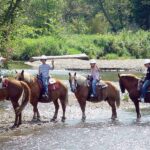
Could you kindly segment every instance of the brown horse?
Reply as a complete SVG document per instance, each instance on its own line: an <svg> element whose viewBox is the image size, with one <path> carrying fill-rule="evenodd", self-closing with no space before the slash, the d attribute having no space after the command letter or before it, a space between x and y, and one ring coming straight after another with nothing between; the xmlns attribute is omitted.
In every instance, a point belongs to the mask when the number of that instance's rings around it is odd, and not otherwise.
<svg viewBox="0 0 150 150"><path fill-rule="evenodd" d="M38 78L31 75L27 73L26 72L25 74L23 69L22 72L16 74L16 79L24 81L28 84L31 90L31 96L30 103L32 104L33 108L34 115L33 116L33 120L40 120L40 115L37 106L39 101L40 102L44 103L48 103L52 101L53 101L55 108L55 110L53 118L52 117L51 121L55 121L57 118L59 107L58 99L59 99L62 106L63 114L62 118L62 122L66 121L65 120L65 116L66 106L68 102L68 90L67 88L61 81L57 80L55 81L57 82L52 85L49 85L48 89L49 91L49 99L47 100L42 99L41 96L42 89L42 85Z"/></svg>
<svg viewBox="0 0 150 150"><path fill-rule="evenodd" d="M122 93L124 93L126 89L128 91L130 99L132 100L135 106L137 115L137 119L141 118L141 115L139 107L139 102L138 98L140 97L140 91L138 89L138 83L140 79L140 78L137 77L137 76L130 74L118 74L120 87ZM146 95L145 102L146 102L150 103L150 93L147 93Z"/></svg>
<svg viewBox="0 0 150 150"><path fill-rule="evenodd" d="M0 78L0 101L5 100L3 99L10 100L12 104L15 111L15 121L13 127L18 127L22 122L22 115L21 113L24 108L29 100L30 98L31 92L29 87L25 82L14 80L16 79ZM19 100L22 99L21 105L19 105Z"/></svg>
<svg viewBox="0 0 150 150"><path fill-rule="evenodd" d="M79 103L82 113L82 121L85 121L86 117L85 112L86 100L92 102L101 102L103 100L107 101L110 106L111 106L112 110L112 116L111 118L113 119L117 118L116 106L116 104L118 108L120 104L120 95L119 91L111 82L107 81L103 81L107 86L102 93L104 94L101 95L100 89L97 89L97 93L98 95L100 94L102 97L98 98L97 100L89 98L88 97L90 89L90 88L87 84L87 79L85 77L78 75L77 76L75 72L74 75L71 75L71 73L69 73L69 81L72 93L73 91Z"/></svg>

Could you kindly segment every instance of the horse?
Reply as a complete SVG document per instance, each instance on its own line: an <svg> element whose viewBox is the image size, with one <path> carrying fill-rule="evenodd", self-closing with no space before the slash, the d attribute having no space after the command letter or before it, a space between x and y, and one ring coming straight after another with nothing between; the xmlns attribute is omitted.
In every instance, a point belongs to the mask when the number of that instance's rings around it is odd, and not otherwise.
<svg viewBox="0 0 150 150"><path fill-rule="evenodd" d="M137 119L140 119L141 117L140 109L139 107L139 103L140 101L138 100L140 96L140 90L138 89L138 85L140 80L141 79L136 76L132 74L118 74L119 79L119 83L122 94L123 92L124 94L125 90L127 90L129 94L130 99L132 100L135 106L136 111L137 115ZM150 93L147 93L145 98L145 102L150 103Z"/></svg>
<svg viewBox="0 0 150 150"><path fill-rule="evenodd" d="M61 121L64 122L66 118L65 116L66 106L68 102L68 89L60 80L56 80L56 82L48 86L48 98L49 96L48 100L42 99L41 95L42 91L42 84L38 77L32 75L28 73L24 72L24 70L22 70L21 73L17 73L16 71L16 76L15 78L21 81L22 81L26 82L29 86L31 90L31 96L30 103L32 104L33 108L33 112L34 112L32 121L40 121L40 114L37 107L38 103L38 102L45 103L50 103L51 101L53 102L55 107L55 111L53 116L51 120L52 122L56 121L58 113L59 108L59 104L58 101L59 99L62 107L63 113L63 115Z"/></svg>
<svg viewBox="0 0 150 150"><path fill-rule="evenodd" d="M101 102L103 100L107 101L110 106L111 106L112 110L112 114L111 118L114 119L118 118L117 117L116 106L119 107L120 103L120 94L118 89L109 81L102 81L108 86L104 89L101 89L101 90L97 88L97 94L100 95L101 95L100 98L97 99L89 98L90 87L87 85L87 81L86 77L79 75L76 74L76 72L73 74L69 73L69 81L71 90L75 95L77 99L81 109L82 113L82 119L80 119L84 122L86 120L85 109L86 105L86 101L95 102Z"/></svg>
<svg viewBox="0 0 150 150"><path fill-rule="evenodd" d="M24 82L13 79L6 78L0 77L0 101L4 100L7 99L5 100L10 100L13 106L15 113L15 121L13 127L12 125L13 129L15 127L20 127L18 126L22 124L22 115L21 113L27 104L30 99L31 92L29 86ZM21 105L19 105L19 100L22 99Z"/></svg>

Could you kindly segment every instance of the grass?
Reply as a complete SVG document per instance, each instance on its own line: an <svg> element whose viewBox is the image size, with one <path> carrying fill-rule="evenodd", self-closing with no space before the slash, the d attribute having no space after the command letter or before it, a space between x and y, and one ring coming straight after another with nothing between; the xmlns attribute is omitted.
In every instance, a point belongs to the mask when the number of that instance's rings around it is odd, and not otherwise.
<svg viewBox="0 0 150 150"><path fill-rule="evenodd" d="M7 65L8 65L8 69L31 69L31 66L24 64L24 61L9 61Z"/></svg>

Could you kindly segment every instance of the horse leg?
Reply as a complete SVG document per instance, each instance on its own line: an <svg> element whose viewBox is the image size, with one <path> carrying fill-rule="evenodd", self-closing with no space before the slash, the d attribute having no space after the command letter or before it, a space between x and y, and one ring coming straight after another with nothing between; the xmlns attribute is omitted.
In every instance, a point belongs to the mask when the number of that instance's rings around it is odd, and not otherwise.
<svg viewBox="0 0 150 150"><path fill-rule="evenodd" d="M78 100L82 113L82 119L80 119L84 122L86 119L85 111L86 101L85 99L82 99Z"/></svg>
<svg viewBox="0 0 150 150"><path fill-rule="evenodd" d="M33 111L34 113L32 121L40 121L40 116L37 106L38 103L36 102L32 103L31 103L33 107Z"/></svg>
<svg viewBox="0 0 150 150"><path fill-rule="evenodd" d="M21 126L22 122L22 113L20 113L19 116L19 121L17 125L18 128L20 124Z"/></svg>
<svg viewBox="0 0 150 150"><path fill-rule="evenodd" d="M63 112L63 115L61 121L64 122L65 122L66 116L65 118L66 105L65 99L63 99L61 98L60 100Z"/></svg>
<svg viewBox="0 0 150 150"><path fill-rule="evenodd" d="M53 118L51 119L51 123L52 122L56 121L58 113L59 108L58 99L57 99L53 101L55 108L55 110Z"/></svg>
<svg viewBox="0 0 150 150"><path fill-rule="evenodd" d="M111 106L112 110L112 115L111 119L116 119L117 118L117 114L116 109L115 101L111 100L108 99L107 101L110 106Z"/></svg>
<svg viewBox="0 0 150 150"><path fill-rule="evenodd" d="M139 107L139 101L137 100L132 102L134 102L134 103L137 115L137 119L140 119L141 117L141 115Z"/></svg>
<svg viewBox="0 0 150 150"><path fill-rule="evenodd" d="M19 107L19 103L14 100L11 100L15 113L15 121L12 127L13 128L15 128L17 126L18 127L19 125L18 120L19 122L18 118L19 120L19 116L16 112L17 108Z"/></svg>

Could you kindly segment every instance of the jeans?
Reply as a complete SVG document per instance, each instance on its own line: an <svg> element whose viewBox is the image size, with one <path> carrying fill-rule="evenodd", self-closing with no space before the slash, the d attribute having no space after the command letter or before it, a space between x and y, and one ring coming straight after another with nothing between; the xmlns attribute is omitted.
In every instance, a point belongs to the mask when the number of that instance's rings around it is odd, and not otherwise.
<svg viewBox="0 0 150 150"><path fill-rule="evenodd" d="M96 87L97 81L98 80L94 79L92 81L92 91L94 95L95 97L96 95Z"/></svg>
<svg viewBox="0 0 150 150"><path fill-rule="evenodd" d="M49 77L42 77L42 81L44 89L44 93L47 94L48 94L48 85Z"/></svg>
<svg viewBox="0 0 150 150"><path fill-rule="evenodd" d="M146 93L148 88L149 85L150 87L150 80L146 80L143 85L141 91L141 98L145 98Z"/></svg>

